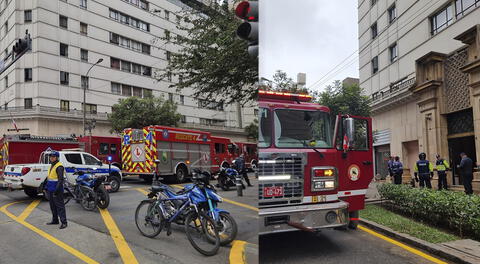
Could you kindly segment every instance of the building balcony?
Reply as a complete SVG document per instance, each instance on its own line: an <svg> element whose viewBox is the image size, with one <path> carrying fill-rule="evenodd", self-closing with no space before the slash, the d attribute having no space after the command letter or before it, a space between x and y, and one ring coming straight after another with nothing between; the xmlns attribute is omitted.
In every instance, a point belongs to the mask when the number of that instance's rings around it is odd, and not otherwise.
<svg viewBox="0 0 480 264"><path fill-rule="evenodd" d="M192 123L188 122L189 123L179 123L179 127L184 128L205 131L215 133L220 133L224 134L228 133L229 134L246 135L246 133L244 129L243 128L227 126L217 125L208 125L196 123Z"/></svg>
<svg viewBox="0 0 480 264"><path fill-rule="evenodd" d="M0 109L0 120L5 119L10 119L13 117L18 119L35 118L47 119L70 120L83 120L83 111L74 109L72 110L66 110L59 108L36 105L30 108L20 107L8 107L7 109L3 108ZM107 113L91 112L86 112L86 119L95 119L98 121L107 121Z"/></svg>
<svg viewBox="0 0 480 264"><path fill-rule="evenodd" d="M371 105L373 114L398 106L398 105L406 102L414 97L413 93L411 92L411 88L416 85L416 78L414 73L410 75L405 77L394 83L391 83L389 86L371 94L372 98Z"/></svg>

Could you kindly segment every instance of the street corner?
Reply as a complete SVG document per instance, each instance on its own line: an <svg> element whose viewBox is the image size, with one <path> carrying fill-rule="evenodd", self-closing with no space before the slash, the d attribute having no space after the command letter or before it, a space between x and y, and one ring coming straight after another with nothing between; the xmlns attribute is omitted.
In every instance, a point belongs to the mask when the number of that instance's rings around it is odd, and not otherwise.
<svg viewBox="0 0 480 264"><path fill-rule="evenodd" d="M257 244L249 243L244 241L236 240L232 242L229 258L229 264L259 264L259 249Z"/></svg>

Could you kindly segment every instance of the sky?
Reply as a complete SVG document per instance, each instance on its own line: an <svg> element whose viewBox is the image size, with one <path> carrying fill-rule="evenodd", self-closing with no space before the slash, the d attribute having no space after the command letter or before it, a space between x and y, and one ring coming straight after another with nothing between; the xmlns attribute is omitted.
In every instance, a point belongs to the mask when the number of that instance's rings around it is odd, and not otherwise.
<svg viewBox="0 0 480 264"><path fill-rule="evenodd" d="M326 85L330 84L335 80L342 80L346 77L358 77L358 18L357 10L358 0L260 0L259 15L260 29L259 34L260 52L259 50L260 77L270 79L277 69L284 71L295 81L299 72L306 73L306 86L315 90L323 90Z"/></svg>

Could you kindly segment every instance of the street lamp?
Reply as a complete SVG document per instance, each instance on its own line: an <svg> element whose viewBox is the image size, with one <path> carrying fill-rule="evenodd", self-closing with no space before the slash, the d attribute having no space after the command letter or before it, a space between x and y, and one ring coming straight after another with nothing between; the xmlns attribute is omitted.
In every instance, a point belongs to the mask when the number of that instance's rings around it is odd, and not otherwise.
<svg viewBox="0 0 480 264"><path fill-rule="evenodd" d="M83 93L83 132L84 130L83 134L85 137L86 133L86 91L87 85L85 85L83 89L84 90ZM90 67L86 74L86 78L88 78L88 75L91 69L96 65L102 62L103 60L103 58L99 58L97 62Z"/></svg>

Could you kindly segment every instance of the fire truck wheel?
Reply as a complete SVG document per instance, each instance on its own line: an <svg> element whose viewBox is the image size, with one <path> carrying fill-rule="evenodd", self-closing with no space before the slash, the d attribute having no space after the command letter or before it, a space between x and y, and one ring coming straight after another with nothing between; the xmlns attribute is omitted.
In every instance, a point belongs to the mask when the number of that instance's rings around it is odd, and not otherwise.
<svg viewBox="0 0 480 264"><path fill-rule="evenodd" d="M38 196L38 192L36 188L25 187L24 190L25 194L30 197L32 198L36 198Z"/></svg>
<svg viewBox="0 0 480 264"><path fill-rule="evenodd" d="M351 220L349 222L348 227L349 229L353 229L353 230L357 229L358 224L359 212L357 211L353 211L349 213L349 214L350 219L353 218L355 218L355 220Z"/></svg>
<svg viewBox="0 0 480 264"><path fill-rule="evenodd" d="M120 178L117 176L110 176L109 179L110 184L111 188L109 191L110 192L117 192L120 188L121 183L120 182Z"/></svg>
<svg viewBox="0 0 480 264"><path fill-rule="evenodd" d="M176 171L176 179L177 183L183 183L185 180L188 174L187 169L183 166L179 166Z"/></svg>

